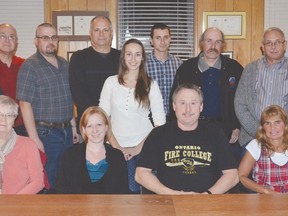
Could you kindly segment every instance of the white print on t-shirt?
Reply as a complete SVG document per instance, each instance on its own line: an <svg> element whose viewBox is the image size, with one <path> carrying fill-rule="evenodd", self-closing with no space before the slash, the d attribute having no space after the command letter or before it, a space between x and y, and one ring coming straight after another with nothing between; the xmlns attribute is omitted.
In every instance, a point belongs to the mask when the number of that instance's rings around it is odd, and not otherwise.
<svg viewBox="0 0 288 216"><path fill-rule="evenodd" d="M169 151L165 151L164 153L166 166L170 167L174 167L179 166L183 167L185 175L186 174L195 174L195 167L198 166L202 166L200 167L206 166L210 166L210 163L212 159L212 155L211 152L209 152L201 151L201 147L199 146L185 146L178 147L180 146L175 146L175 150Z"/></svg>

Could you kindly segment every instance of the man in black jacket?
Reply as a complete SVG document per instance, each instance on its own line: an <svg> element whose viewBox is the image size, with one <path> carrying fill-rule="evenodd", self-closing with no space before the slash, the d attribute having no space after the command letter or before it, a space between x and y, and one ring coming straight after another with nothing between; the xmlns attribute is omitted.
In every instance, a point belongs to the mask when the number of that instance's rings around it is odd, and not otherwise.
<svg viewBox="0 0 288 216"><path fill-rule="evenodd" d="M201 36L199 44L201 51L199 55L186 61L178 69L173 84L171 94L172 95L177 86L183 83L192 83L200 86L204 94L204 106L200 116L200 119L213 122L221 126L224 130L232 147L238 152L240 147L237 141L239 137L240 129L240 124L236 116L234 109L234 96L243 68L237 61L222 55L221 53L225 47L224 33L216 27L212 27L205 30ZM170 98L170 105L172 105L171 96Z"/></svg>

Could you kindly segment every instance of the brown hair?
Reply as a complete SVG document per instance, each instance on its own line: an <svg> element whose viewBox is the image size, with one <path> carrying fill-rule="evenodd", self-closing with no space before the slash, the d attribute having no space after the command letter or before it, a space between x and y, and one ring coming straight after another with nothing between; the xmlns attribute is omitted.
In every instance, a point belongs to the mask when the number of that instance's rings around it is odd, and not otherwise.
<svg viewBox="0 0 288 216"><path fill-rule="evenodd" d="M87 108L82 115L81 120L80 118L79 129L83 139L85 142L86 143L88 142L88 138L84 132L83 128L84 128L87 126L89 118L94 114L99 114L104 120L106 126L107 124L108 128L105 138L105 142L109 137L111 132L111 128L109 118L103 109L97 106L92 106L88 108Z"/></svg>
<svg viewBox="0 0 288 216"><path fill-rule="evenodd" d="M153 25L150 31L150 37L153 38L154 34L154 30L159 29L163 30L167 29L169 33L169 36L171 36L171 32L170 27L163 23L157 23Z"/></svg>
<svg viewBox="0 0 288 216"><path fill-rule="evenodd" d="M265 108L261 115L260 126L259 126L257 131L256 136L257 141L261 144L261 146L268 150L270 155L274 153L275 152L275 148L271 143L266 135L265 130L264 132L263 125L265 124L266 120L274 116L279 116L282 121L283 121L285 126L284 130L283 141L284 147L284 151L288 149L288 117L285 111L283 108L277 105L272 105Z"/></svg>
<svg viewBox="0 0 288 216"><path fill-rule="evenodd" d="M125 50L127 45L133 43L140 45L142 49L142 53L143 59L140 65L139 72L139 74L136 85L135 90L134 96L136 100L143 108L147 108L148 109L150 107L149 94L151 83L151 79L147 74L146 63L146 59L145 50L143 45L142 42L137 39L132 38L126 41L123 46L121 51L120 60L119 59L120 63L118 74L118 82L122 85L124 85L125 81L124 80L124 76L127 72L128 69L126 64L125 63Z"/></svg>

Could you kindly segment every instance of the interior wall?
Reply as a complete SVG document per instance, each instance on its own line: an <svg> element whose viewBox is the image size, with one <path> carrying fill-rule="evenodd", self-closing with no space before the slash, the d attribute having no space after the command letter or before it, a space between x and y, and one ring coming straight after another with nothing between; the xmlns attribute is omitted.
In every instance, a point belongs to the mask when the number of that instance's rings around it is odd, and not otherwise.
<svg viewBox="0 0 288 216"><path fill-rule="evenodd" d="M264 29L264 0L196 0L195 21L195 47L198 47L198 41L202 32L203 16L203 12L226 12L237 11L242 12L246 12L246 35L244 39L231 39L227 40L227 44L226 51L233 51L233 58L239 61L244 66L251 61L260 57L261 55L260 45L262 36ZM97 11L105 10L109 12L109 15L113 25L114 38L111 46L116 47L117 33L117 0L45 0L45 22L52 22L52 11L57 10L85 10L89 11L93 10ZM84 48L90 44L87 42L60 42L59 47L59 55L60 55L66 58L68 51L73 51ZM194 55L198 55L199 49L195 49Z"/></svg>

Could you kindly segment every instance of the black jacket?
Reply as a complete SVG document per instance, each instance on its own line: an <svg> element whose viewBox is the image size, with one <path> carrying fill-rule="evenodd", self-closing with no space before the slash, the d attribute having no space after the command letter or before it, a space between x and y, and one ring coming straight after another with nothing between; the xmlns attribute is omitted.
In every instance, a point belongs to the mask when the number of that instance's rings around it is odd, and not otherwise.
<svg viewBox="0 0 288 216"><path fill-rule="evenodd" d="M237 86L243 70L243 67L236 61L220 54L221 60L221 70L220 74L221 78L220 82L221 88L221 114L222 120L221 125L229 139L233 130L237 128L240 129L240 124L236 116L234 108L234 98ZM198 67L199 54L198 56L190 59L183 63L178 69L175 76L171 91L170 98L170 104L171 116L175 115L173 111L172 104L172 95L177 86L184 83L192 83L202 88L201 73ZM235 77L235 83L232 84L229 80L231 77Z"/></svg>
<svg viewBox="0 0 288 216"><path fill-rule="evenodd" d="M89 176L86 165L86 143L76 144L66 151L63 155L59 168L59 172L56 181L55 189L56 193L65 194L126 194L130 193L128 185L128 177L127 164L121 151L112 147L111 145L105 144L106 152L106 159L109 165L109 167L106 173L98 182L92 183Z"/></svg>

